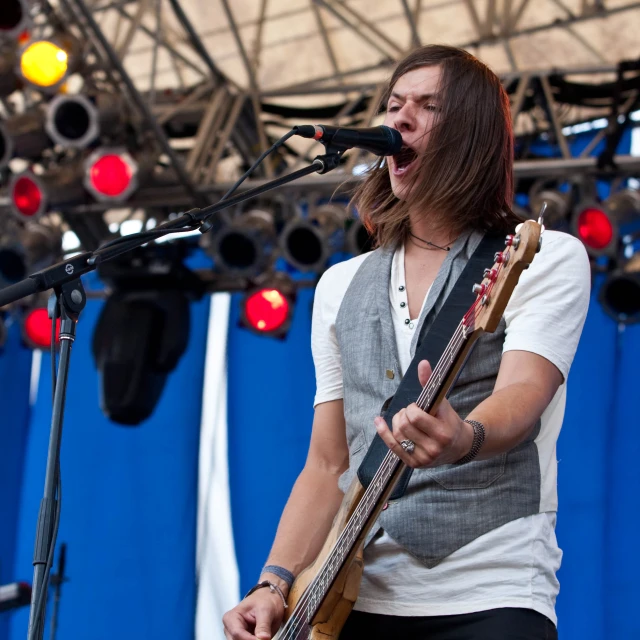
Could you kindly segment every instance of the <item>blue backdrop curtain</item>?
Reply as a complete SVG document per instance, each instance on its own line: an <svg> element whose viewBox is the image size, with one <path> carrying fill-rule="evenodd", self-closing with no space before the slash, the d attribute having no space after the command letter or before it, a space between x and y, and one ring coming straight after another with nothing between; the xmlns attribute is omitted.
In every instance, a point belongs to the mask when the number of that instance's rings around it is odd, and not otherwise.
<svg viewBox="0 0 640 640"><path fill-rule="evenodd" d="M32 353L22 342L19 323L9 316L4 320L7 328L7 338L4 346L0 348L0 539L0 585L15 581L18 577L14 572L14 566L17 541L17 524L20 514L20 491L23 475L23 466L29 431L29 395ZM8 615L0 614L0 640L7 638L9 623Z"/></svg>
<svg viewBox="0 0 640 640"><path fill-rule="evenodd" d="M60 609L58 637L62 639L192 638L194 620L197 469L203 363L209 301L192 304L190 343L176 370L169 376L163 396L152 417L138 428L127 428L108 422L98 407L98 379L90 352L90 341L103 302L90 301L82 315L72 356L61 456L63 504L58 543L66 542L68 583L64 584ZM31 581L34 534L39 502L42 495L51 410L50 357L44 353L38 395L32 412L29 436L24 457L24 481L21 488L21 507L17 525L17 548L12 577ZM0 617L10 620L9 639L25 639L28 612L26 608ZM16 393L13 398L25 405L23 394ZM3 424L6 415L3 402Z"/></svg>

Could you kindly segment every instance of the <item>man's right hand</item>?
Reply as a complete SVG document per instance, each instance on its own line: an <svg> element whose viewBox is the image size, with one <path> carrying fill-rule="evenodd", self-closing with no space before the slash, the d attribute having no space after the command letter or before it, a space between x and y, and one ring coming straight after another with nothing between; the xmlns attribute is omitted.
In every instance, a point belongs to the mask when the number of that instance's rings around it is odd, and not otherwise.
<svg viewBox="0 0 640 640"><path fill-rule="evenodd" d="M282 600L278 594L272 592L267 586L258 590L243 600L235 607L226 613L223 618L225 637L229 640L270 640L281 626L284 615L284 608Z"/></svg>

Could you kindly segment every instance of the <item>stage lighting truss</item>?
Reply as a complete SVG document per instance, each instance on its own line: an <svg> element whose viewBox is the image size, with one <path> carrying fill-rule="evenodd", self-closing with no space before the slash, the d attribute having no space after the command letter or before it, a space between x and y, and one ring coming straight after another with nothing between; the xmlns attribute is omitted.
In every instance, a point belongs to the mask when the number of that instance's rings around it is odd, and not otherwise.
<svg viewBox="0 0 640 640"><path fill-rule="evenodd" d="M240 325L258 335L280 338L284 338L287 334L291 324L295 302L295 285L289 276L281 272L275 272L260 279L260 282L246 291L241 302L241 310Z"/></svg>
<svg viewBox="0 0 640 640"><path fill-rule="evenodd" d="M205 236L205 247L212 256L217 271L229 275L250 278L254 278L268 270L274 259L274 247L276 243L276 236L273 213L268 210L255 208L236 216Z"/></svg>
<svg viewBox="0 0 640 640"><path fill-rule="evenodd" d="M284 257L289 263L302 272L319 272L323 270L331 254L344 247L344 230L349 214L345 206L331 203L312 206L307 217L296 216L285 225L279 237L280 248Z"/></svg>

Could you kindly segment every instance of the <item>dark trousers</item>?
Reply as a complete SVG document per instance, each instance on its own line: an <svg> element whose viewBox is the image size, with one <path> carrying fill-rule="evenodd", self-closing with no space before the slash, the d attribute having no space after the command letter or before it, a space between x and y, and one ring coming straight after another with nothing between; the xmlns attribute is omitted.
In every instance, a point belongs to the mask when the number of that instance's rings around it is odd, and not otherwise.
<svg viewBox="0 0 640 640"><path fill-rule="evenodd" d="M545 616L535 611L522 608L499 608L470 614L421 617L393 616L352 611L338 639L345 640L558 640L556 626Z"/></svg>

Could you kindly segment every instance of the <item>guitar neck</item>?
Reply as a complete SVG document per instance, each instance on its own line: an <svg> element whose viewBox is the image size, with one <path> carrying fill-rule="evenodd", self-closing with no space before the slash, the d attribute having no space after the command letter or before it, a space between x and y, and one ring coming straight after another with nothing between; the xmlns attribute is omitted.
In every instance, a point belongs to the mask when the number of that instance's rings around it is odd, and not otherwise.
<svg viewBox="0 0 640 640"><path fill-rule="evenodd" d="M301 598L287 623L281 630L278 639L285 640L296 638L298 631L311 623L336 578L344 566L348 565L371 529L390 494L407 466L390 450L385 457L323 565ZM477 335L469 331L463 320L459 325L416 402L426 412L435 414L441 401L445 398L465 360Z"/></svg>

